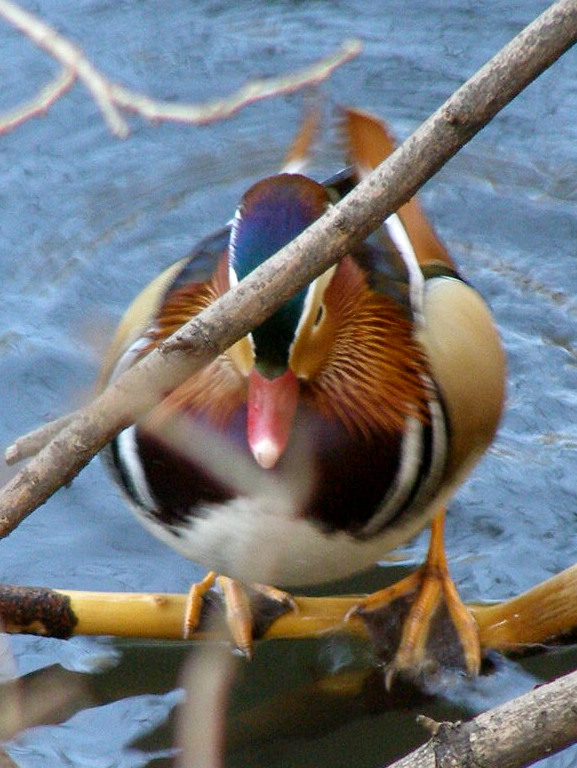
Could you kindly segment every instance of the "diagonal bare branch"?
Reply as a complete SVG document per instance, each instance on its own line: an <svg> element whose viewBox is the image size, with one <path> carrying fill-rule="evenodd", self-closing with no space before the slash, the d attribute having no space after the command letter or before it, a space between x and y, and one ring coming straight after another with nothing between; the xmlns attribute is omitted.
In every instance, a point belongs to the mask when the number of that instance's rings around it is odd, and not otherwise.
<svg viewBox="0 0 577 768"><path fill-rule="evenodd" d="M9 0L0 0L0 14L18 30L25 35L40 48L48 53L65 67L75 73L78 78L82 80L99 107L111 131L120 136L126 136L128 132L128 126L111 99L109 92L110 88L107 80L86 58L78 47L59 34L54 29L34 15Z"/></svg>
<svg viewBox="0 0 577 768"><path fill-rule="evenodd" d="M536 688L526 694L485 712L468 722L450 723L436 723L428 718L420 718L420 722L434 735L426 744L389 766L389 768L476 768L480 766L498 766L502 768L521 768L557 752L574 743L577 738L577 708L574 701L577 691L577 671L552 682Z"/></svg>
<svg viewBox="0 0 577 768"><path fill-rule="evenodd" d="M559 0L520 33L452 96L392 155L341 202L332 208L294 241L253 272L244 280L117 380L90 405L85 408L19 473L5 487L0 495L0 535L5 535L38 506L43 503L62 485L70 481L91 458L120 430L155 406L162 393L172 389L260 323L288 298L342 257L353 242L363 239L381 223L383 219L405 202L467 142L525 87L577 41L577 0Z"/></svg>

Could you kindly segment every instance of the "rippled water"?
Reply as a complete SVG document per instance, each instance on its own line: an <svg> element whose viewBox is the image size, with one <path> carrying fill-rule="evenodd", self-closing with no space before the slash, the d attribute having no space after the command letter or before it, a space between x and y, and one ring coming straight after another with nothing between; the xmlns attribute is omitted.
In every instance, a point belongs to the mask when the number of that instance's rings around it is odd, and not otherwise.
<svg viewBox="0 0 577 768"><path fill-rule="evenodd" d="M132 134L123 142L111 136L85 90L78 85L45 115L0 138L0 428L4 445L27 430L76 406L90 391L107 338L127 303L152 276L229 217L240 194L255 179L276 170L301 114L299 95L250 106L230 121L200 128L171 125L151 126L132 118ZM490 301L507 346L510 368L508 411L495 446L451 506L447 535L452 571L465 598L505 598L574 563L577 538L575 460L576 441L577 231L577 57L573 50L519 97L422 191L426 206L463 271ZM336 73L323 90L329 102L360 105L386 117L403 139L464 80L547 5L539 1L429 2L337 0L225 2L45 0L28 6L77 42L107 75L132 88L165 99L198 101L230 92L250 78L287 72L328 53L351 35L363 40L363 54ZM14 636L10 647L23 676L59 664L85 683L90 697L77 713L60 723L27 731L10 744L10 755L24 767L169 765L173 736L166 720L180 698L177 675L188 650L181 645L80 638L67 642ZM277 642L260 647L252 664L241 670L233 692L228 766L380 766L425 737L413 723L417 708L390 714L309 694L312 680L327 671L347 672L365 652L341 640L299 643ZM98 590L185 590L199 570L152 540L126 511L96 461L68 489L63 490L0 545L5 582ZM4 24L0 24L0 110L32 96L56 68ZM576 655L566 650L522 665L507 663L461 696L472 712L527 689L537 680L575 666ZM319 154L318 176L339 168L338 146L332 138ZM459 716L447 703L428 708L431 716ZM426 543L422 537L407 550L407 560L418 560ZM548 762L549 767L575 764L575 750Z"/></svg>

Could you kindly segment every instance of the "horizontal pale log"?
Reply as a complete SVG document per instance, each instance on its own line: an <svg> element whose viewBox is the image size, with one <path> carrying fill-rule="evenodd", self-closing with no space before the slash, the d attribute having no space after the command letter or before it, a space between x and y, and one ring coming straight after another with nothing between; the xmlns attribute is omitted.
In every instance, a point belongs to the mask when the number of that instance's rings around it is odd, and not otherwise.
<svg viewBox="0 0 577 768"><path fill-rule="evenodd" d="M187 595L173 593L132 593L96 592L3 586L0 590L0 609L7 631L15 633L24 631L63 637L75 634L180 639ZM520 595L500 603L469 606L478 625L482 646L504 652L522 652L524 646L564 640L577 630L577 564ZM360 595L332 597L295 597L299 612L290 612L277 619L264 634L265 639L313 637L327 632L344 631L365 635L363 623L356 616L345 622L345 616L361 597ZM195 638L206 638L208 634L200 632Z"/></svg>

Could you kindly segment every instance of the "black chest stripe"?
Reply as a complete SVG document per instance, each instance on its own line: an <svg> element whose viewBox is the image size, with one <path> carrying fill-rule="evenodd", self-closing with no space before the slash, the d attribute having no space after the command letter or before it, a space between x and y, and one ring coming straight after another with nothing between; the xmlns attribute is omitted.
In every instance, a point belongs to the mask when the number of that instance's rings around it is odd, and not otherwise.
<svg viewBox="0 0 577 768"><path fill-rule="evenodd" d="M408 418L402 442L400 460L394 480L379 509L367 524L356 533L357 537L365 539L377 535L389 524L404 521L414 514L418 515L430 504L439 488L446 464L448 444L447 423L445 413L440 400L432 393L429 403L430 422L425 424L415 418Z"/></svg>

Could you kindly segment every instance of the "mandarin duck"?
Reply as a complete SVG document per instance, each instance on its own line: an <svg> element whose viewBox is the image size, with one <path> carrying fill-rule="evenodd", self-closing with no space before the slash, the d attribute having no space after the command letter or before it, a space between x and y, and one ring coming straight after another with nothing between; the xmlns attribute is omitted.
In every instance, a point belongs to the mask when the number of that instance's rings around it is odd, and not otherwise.
<svg viewBox="0 0 577 768"><path fill-rule="evenodd" d="M231 613L245 618L230 622L236 643L249 653L252 639L244 586L249 584L290 610L295 606L289 594L263 584L292 587L335 580L366 569L432 522L427 561L416 573L359 601L353 612L361 617L374 635L381 613L400 597L411 601L397 636L398 649L385 658L392 672L420 673L430 661L426 648L435 617L443 613L455 630L461 652L460 665L470 675L479 671L480 649L472 616L460 600L448 572L443 543L444 506L493 440L503 407L505 364L500 340L485 302L460 274L414 198L367 239L199 373L168 394L147 421L127 428L105 449L106 463L140 521L163 542L212 571L190 591L187 630L197 626L204 593L218 580ZM254 184L243 197L231 221L156 278L130 306L115 337L101 376L104 383L113 379L304 230L394 150L386 125L367 113L346 108L342 121L350 166L321 184L300 172L313 131L310 117L297 137L282 172Z"/></svg>

